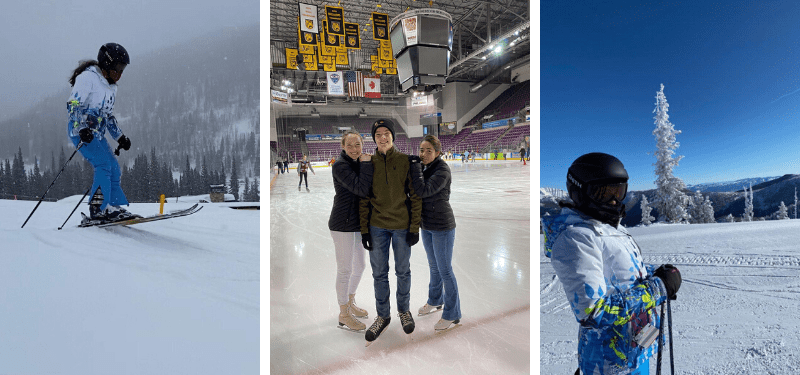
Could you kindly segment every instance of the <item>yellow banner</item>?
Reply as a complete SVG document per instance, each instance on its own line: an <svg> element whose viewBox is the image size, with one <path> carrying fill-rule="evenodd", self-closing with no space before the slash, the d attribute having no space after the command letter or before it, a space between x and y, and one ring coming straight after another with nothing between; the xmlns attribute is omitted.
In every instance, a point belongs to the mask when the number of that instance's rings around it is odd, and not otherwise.
<svg viewBox="0 0 800 375"><path fill-rule="evenodd" d="M335 72L336 70L336 66L334 63L326 64L328 63L324 64L323 65L323 71L328 72Z"/></svg>
<svg viewBox="0 0 800 375"><path fill-rule="evenodd" d="M378 55L380 60L392 60L393 58L392 51L391 49L383 48L378 48Z"/></svg>
<svg viewBox="0 0 800 375"><path fill-rule="evenodd" d="M333 56L332 56L323 55L319 56L319 63L322 64L333 64L334 62L335 61Z"/></svg>
<svg viewBox="0 0 800 375"><path fill-rule="evenodd" d="M299 67L297 65L296 58L298 54L298 49L287 48L285 49L286 63L286 68L295 70Z"/></svg>
<svg viewBox="0 0 800 375"><path fill-rule="evenodd" d="M322 45L320 47L320 55L325 56L334 56L336 55L336 51L335 47L334 47Z"/></svg>
<svg viewBox="0 0 800 375"><path fill-rule="evenodd" d="M384 72L384 74L391 75L397 75L397 69L393 67L391 68L386 68Z"/></svg>
<svg viewBox="0 0 800 375"><path fill-rule="evenodd" d="M310 45L300 44L298 50L299 53L305 55L311 55L315 53L314 50L314 45Z"/></svg>
<svg viewBox="0 0 800 375"><path fill-rule="evenodd" d="M336 64L339 65L349 65L349 61L348 54L346 53L342 54L336 54L335 59Z"/></svg>

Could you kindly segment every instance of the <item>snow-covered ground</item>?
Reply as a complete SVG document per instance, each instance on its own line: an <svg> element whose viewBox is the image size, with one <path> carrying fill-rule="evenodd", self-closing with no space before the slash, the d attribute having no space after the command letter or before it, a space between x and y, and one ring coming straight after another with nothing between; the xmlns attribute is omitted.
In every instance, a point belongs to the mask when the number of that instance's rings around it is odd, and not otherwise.
<svg viewBox="0 0 800 375"><path fill-rule="evenodd" d="M645 262L655 264L671 263L680 269L683 279L677 300L672 303L675 367L675 373L689 375L765 374L781 375L797 374L800 369L800 258L800 219L762 222L684 225L659 225L631 228L630 232L643 250ZM563 288L555 275L549 260L540 249L540 336L541 374L572 374L577 367L577 338L578 324L569 309ZM666 351L661 371L668 369L669 357Z"/></svg>
<svg viewBox="0 0 800 375"><path fill-rule="evenodd" d="M527 374L531 372L530 351L530 293L531 279L530 164L524 165L518 161L478 161L473 163L449 162L452 170L451 200L457 224L453 260L454 273L458 283L463 325L448 332L437 334L432 328L441 316L441 312L422 317L415 316L417 309L426 303L429 278L427 259L421 242L412 247L410 308L416 323L415 331L408 336L403 332L396 311L396 278L390 269L392 320L377 341L365 348L364 332L357 333L336 329L339 311L335 290L336 265L332 238L327 226L334 194L330 168L315 168L316 175L308 174L310 192L297 190L299 178L294 170L276 177L270 195L270 374ZM358 288L356 302L369 312L369 319L362 320L368 327L373 323L376 311L371 271L368 261Z"/></svg>
<svg viewBox="0 0 800 375"><path fill-rule="evenodd" d="M81 215L76 213L62 230L57 230L81 196L74 196L53 203L43 202L24 229L20 227L37 202L0 200L0 374L253 374L259 372L259 211L230 209L231 204L204 204L200 212L186 217L125 227L99 228L77 228ZM164 212L187 208L202 197L182 197L177 204L169 197ZM158 204L131 204L129 210L144 215L158 213Z"/></svg>

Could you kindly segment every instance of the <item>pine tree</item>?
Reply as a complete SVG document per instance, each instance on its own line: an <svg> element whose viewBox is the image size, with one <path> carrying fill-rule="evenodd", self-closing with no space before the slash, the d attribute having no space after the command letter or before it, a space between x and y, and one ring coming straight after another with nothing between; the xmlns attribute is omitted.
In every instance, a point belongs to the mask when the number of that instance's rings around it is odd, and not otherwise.
<svg viewBox="0 0 800 375"><path fill-rule="evenodd" d="M260 200L260 190L259 181L256 177L251 185L252 195L252 201L255 202L259 202Z"/></svg>
<svg viewBox="0 0 800 375"><path fill-rule="evenodd" d="M788 210L783 201L781 201L780 205L777 212L776 212L778 221L779 220L784 220L789 219Z"/></svg>
<svg viewBox="0 0 800 375"><path fill-rule="evenodd" d="M250 188L249 181L248 177L245 177L244 193L242 199L243 197L242 201L246 202L250 202Z"/></svg>
<svg viewBox="0 0 800 375"><path fill-rule="evenodd" d="M642 218L641 223L645 225L650 225L655 218L650 215L652 209L649 205L649 203L646 196L642 194L642 199L640 204L642 212Z"/></svg>
<svg viewBox="0 0 800 375"><path fill-rule="evenodd" d="M713 202L711 201L709 197L705 197L705 200L703 204L705 220L706 223L715 223L716 221L714 214Z"/></svg>
<svg viewBox="0 0 800 375"><path fill-rule="evenodd" d="M24 167L24 163L21 148L20 146L18 153L15 156L11 169L12 173L11 174L12 179L11 184L11 194L19 196L20 200L26 193L26 177Z"/></svg>
<svg viewBox="0 0 800 375"><path fill-rule="evenodd" d="M753 201L752 184L750 184L750 189L749 194L747 187L744 187L745 207L742 221L749 222L753 221L754 211Z"/></svg>
<svg viewBox="0 0 800 375"><path fill-rule="evenodd" d="M655 122L656 127L653 131L657 144L655 171L657 178L655 182L657 186L655 204L661 217L671 223L677 223L687 220L688 216L686 210L689 198L681 191L686 187L680 178L673 176L673 170L684 156L673 156L679 144L676 140L676 135L682 132L674 129L674 125L669 122L668 110L669 106L664 95L664 85L661 83L661 89L656 95Z"/></svg>
<svg viewBox="0 0 800 375"><path fill-rule="evenodd" d="M735 222L735 219L732 214L728 214L725 218L725 221L731 223Z"/></svg>
<svg viewBox="0 0 800 375"><path fill-rule="evenodd" d="M238 167L238 162L235 153L232 159L230 183L230 193L233 194L236 201L239 201L239 190L240 188L238 178L239 178Z"/></svg>

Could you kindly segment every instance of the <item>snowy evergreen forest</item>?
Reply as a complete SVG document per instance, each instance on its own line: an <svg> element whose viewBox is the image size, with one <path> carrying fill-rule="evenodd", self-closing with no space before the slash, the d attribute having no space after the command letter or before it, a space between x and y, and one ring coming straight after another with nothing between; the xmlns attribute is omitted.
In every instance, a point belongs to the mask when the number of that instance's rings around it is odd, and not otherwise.
<svg viewBox="0 0 800 375"><path fill-rule="evenodd" d="M229 29L146 54L138 54L130 49L131 63L120 80L114 112L123 131L132 140L132 147L118 157L122 171L122 186L130 202L155 202L160 194L169 196L209 194L209 185L224 184L237 200L258 201L258 190L260 134L259 113L259 28L254 27ZM16 118L0 123L4 136L0 138L0 199L38 199L51 183L75 148L66 136L66 102L70 89L67 79L77 63L73 66L59 67L64 70L64 90L44 98ZM93 175L92 167L77 153L48 193L47 198L57 199L86 192L91 185ZM96 56L95 46L86 46L86 59ZM111 146L116 147L115 141L109 140Z"/></svg>

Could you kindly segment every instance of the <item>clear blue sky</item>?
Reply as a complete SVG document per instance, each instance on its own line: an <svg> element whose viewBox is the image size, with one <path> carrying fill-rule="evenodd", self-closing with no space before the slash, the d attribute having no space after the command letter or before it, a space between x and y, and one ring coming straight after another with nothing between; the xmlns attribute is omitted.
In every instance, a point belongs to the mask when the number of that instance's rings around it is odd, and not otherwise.
<svg viewBox="0 0 800 375"><path fill-rule="evenodd" d="M685 157L673 172L688 184L726 181L752 177L778 176L789 173L800 174L800 29L800 1L703 1L646 2L542 1L541 6L541 63L540 186L565 189L566 171L574 159L587 152L604 152L617 156L628 169L630 190L654 189L655 140L653 136L655 97L662 83L669 107L670 120L679 131L677 154Z"/></svg>

